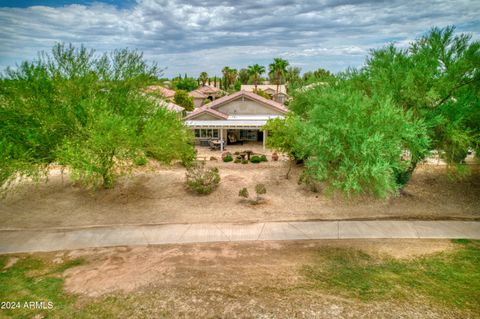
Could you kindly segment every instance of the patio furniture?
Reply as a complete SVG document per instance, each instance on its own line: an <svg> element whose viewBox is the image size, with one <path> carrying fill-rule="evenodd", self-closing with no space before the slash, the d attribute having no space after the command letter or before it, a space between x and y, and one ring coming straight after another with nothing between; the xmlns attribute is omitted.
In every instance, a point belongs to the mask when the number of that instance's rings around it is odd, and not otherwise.
<svg viewBox="0 0 480 319"><path fill-rule="evenodd" d="M223 141L219 140L209 140L209 145L211 150L221 150L221 148Z"/></svg>
<svg viewBox="0 0 480 319"><path fill-rule="evenodd" d="M227 135L228 144L232 145L234 144L238 144L243 145L243 141L237 140L237 139L235 135L231 133Z"/></svg>

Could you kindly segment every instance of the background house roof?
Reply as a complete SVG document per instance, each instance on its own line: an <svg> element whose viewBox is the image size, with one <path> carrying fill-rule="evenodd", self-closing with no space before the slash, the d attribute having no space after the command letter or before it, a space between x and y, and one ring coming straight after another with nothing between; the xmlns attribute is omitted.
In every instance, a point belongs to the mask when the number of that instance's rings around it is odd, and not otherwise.
<svg viewBox="0 0 480 319"><path fill-rule="evenodd" d="M276 92L277 88L277 86L273 84L261 84L257 85L257 89L264 91L268 90L272 90ZM243 90L249 92L253 92L255 88L255 86L253 85L241 85L241 90ZM283 83L282 85L279 85L279 89L278 93L280 93L287 94L286 87Z"/></svg>
<svg viewBox="0 0 480 319"><path fill-rule="evenodd" d="M213 94L218 94L224 91L216 87L208 85L206 85L200 87L193 91L201 92L200 93L208 95Z"/></svg>
<svg viewBox="0 0 480 319"><path fill-rule="evenodd" d="M168 89L159 85L152 85L145 88L145 92L149 93L154 92L160 93L166 98L173 98L175 94L175 91L173 90Z"/></svg>
<svg viewBox="0 0 480 319"><path fill-rule="evenodd" d="M189 92L188 95L194 98L199 98L206 99L208 96L204 94L203 93L196 90Z"/></svg>

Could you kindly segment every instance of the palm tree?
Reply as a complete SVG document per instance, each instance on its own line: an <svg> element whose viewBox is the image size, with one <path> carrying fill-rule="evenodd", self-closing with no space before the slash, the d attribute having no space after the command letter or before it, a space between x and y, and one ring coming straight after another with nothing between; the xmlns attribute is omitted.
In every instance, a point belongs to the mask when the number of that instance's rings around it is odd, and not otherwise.
<svg viewBox="0 0 480 319"><path fill-rule="evenodd" d="M201 72L200 76L199 77L200 83L201 81L202 86L205 86L208 80L209 80L207 72Z"/></svg>
<svg viewBox="0 0 480 319"><path fill-rule="evenodd" d="M265 71L265 67L258 64L255 64L251 66L248 66L248 73L250 77L252 77L253 82L255 87L255 92L257 92L257 86L261 76Z"/></svg>
<svg viewBox="0 0 480 319"><path fill-rule="evenodd" d="M279 90L279 86L284 79L287 72L287 68L289 64L289 62L288 61L281 58L274 58L274 62L269 65L269 74L273 76L274 79L277 86L276 93L278 94Z"/></svg>
<svg viewBox="0 0 480 319"><path fill-rule="evenodd" d="M222 70L223 77L224 79L223 83L224 85L224 89L227 89L229 84L228 81L229 74L231 69L229 68L231 67L225 66Z"/></svg>
<svg viewBox="0 0 480 319"><path fill-rule="evenodd" d="M233 69L227 66L225 66L222 70L222 71L224 78L224 83L225 89L228 89L236 80L238 73L236 69Z"/></svg>

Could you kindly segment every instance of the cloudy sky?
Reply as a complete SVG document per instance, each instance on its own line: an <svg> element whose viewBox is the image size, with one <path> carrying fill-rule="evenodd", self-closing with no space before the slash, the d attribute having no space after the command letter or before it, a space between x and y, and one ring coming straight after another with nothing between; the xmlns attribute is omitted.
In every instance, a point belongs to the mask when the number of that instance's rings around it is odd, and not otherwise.
<svg viewBox="0 0 480 319"><path fill-rule="evenodd" d="M202 71L219 75L222 68L226 65L239 68L256 63L267 65L275 57L282 57L306 71L321 67L337 72L351 66L356 67L361 66L369 49L381 47L390 42L395 42L400 46L405 46L412 40L420 36L433 26L455 25L458 32L470 32L475 40L480 40L480 0L453 1L443 0L391 0L387 1L371 0L324 0L320 1L256 0L170 0L105 0L93 1L71 0L0 0L0 70L26 59L34 59L38 50L48 50L56 42L62 41L83 44L100 52L127 47L143 51L147 59L167 68L163 74L170 76L186 72L195 77Z"/></svg>

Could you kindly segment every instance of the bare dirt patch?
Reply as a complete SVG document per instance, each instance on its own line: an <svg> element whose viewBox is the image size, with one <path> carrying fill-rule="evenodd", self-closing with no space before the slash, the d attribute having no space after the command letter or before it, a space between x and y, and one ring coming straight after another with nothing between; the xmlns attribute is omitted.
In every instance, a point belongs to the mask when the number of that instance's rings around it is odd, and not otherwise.
<svg viewBox="0 0 480 319"><path fill-rule="evenodd" d="M449 241L437 240L333 240L323 241L203 244L148 247L95 249L65 252L63 257L67 259L81 257L87 260L86 264L67 270L64 274L66 280L65 289L84 297L84 303L93 298L104 298L110 295L123 296L130 302L136 300L134 307L124 314L155 318L155 311L165 313L172 317L226 317L237 318L252 317L275 318L328 318L332 317L347 318L373 317L392 318L443 318L460 317L464 314L419 300L407 304L393 300L366 302L330 294L326 292L301 289L305 279L299 274L299 269L324 249L333 247L359 249L373 255L386 255L394 257L408 258L456 249Z"/></svg>
<svg viewBox="0 0 480 319"><path fill-rule="evenodd" d="M451 181L442 165L423 165L417 169L403 195L385 201L363 198L349 201L336 197L328 197L321 193L313 193L297 183L302 167L294 167L290 180L284 179L288 164L284 162L271 162L245 165L218 161L208 161L206 165L219 167L222 180L217 190L207 196L193 195L184 188L185 170L179 166L168 168L153 164L145 168L138 169L130 179L122 178L114 190L103 190L93 193L85 191L71 184L66 176L52 174L47 183L37 185L27 182L20 185L16 191L0 201L0 228L32 228L124 224L190 223L211 222L246 222L263 221L328 219L480 219L480 169L473 165L473 175L461 181ZM238 191L245 186L252 191L257 183L265 184L267 191L263 205L246 205L239 200Z"/></svg>
<svg viewBox="0 0 480 319"><path fill-rule="evenodd" d="M67 291L94 297L117 291L130 292L149 285L164 284L173 280L197 280L194 275L195 271L205 270L204 276L200 276L201 280L206 280L205 276L214 276L227 283L232 273L238 274L237 281L242 277L256 277L274 281L279 274L287 274L292 285L299 278L296 269L311 259L312 254L328 247L347 248L361 250L371 255L386 256L402 259L426 255L442 251L452 251L455 247L451 242L438 240L326 240L316 241L206 244L147 247L124 247L80 250L64 253L64 259L83 257L89 260L85 265L69 269L65 273ZM228 284L235 285L235 281Z"/></svg>

